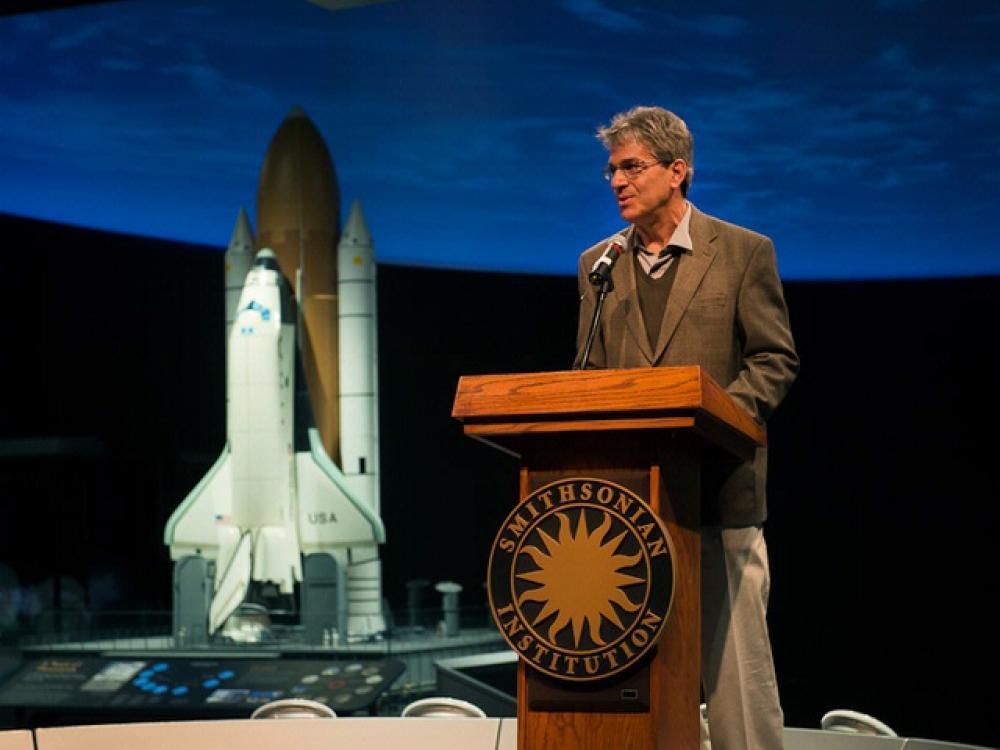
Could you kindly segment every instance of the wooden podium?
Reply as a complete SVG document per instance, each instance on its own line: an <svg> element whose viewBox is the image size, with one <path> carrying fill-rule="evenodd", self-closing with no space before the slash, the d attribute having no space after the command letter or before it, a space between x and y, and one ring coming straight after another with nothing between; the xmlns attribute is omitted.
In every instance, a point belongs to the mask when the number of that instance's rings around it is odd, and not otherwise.
<svg viewBox="0 0 1000 750"><path fill-rule="evenodd" d="M766 440L762 428L699 367L574 371L461 377L452 414L464 424L464 433L520 458L520 502L547 485L570 478L593 477L626 488L643 499L662 520L669 536L673 571L672 602L658 643L630 670L594 682L558 680L534 668L522 652L518 667L518 750L695 750L699 746L700 658L700 492L702 459L725 453L747 458ZM581 570L579 586L587 586L587 571Z"/></svg>

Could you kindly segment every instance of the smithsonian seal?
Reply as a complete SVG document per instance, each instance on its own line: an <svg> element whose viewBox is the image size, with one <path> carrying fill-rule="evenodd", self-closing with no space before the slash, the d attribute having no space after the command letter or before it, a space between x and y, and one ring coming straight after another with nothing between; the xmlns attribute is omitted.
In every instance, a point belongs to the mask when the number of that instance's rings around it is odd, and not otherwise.
<svg viewBox="0 0 1000 750"><path fill-rule="evenodd" d="M596 681L629 668L645 655L657 641L668 618L674 583L672 543L663 523L642 498L625 487L597 478L566 478L544 486L518 504L504 522L495 539L489 559L488 588L491 611L502 634L513 649L537 670L564 681Z"/></svg>

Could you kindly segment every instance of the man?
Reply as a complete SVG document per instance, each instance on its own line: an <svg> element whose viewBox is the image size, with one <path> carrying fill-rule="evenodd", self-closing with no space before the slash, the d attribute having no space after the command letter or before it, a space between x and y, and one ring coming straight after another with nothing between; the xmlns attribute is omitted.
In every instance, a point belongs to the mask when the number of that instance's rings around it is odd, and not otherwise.
<svg viewBox="0 0 1000 750"><path fill-rule="evenodd" d="M777 406L794 379L798 364L772 244L766 237L699 212L686 198L693 174L693 141L684 121L663 108L639 107L615 116L598 134L610 153L605 173L628 227L622 233L624 252L612 270L613 291L607 297L588 361L581 362L598 295L587 276L610 242L606 239L582 253L578 277L581 297L576 367L618 368L699 364L762 425ZM708 708L708 732L713 750L781 750L783 722L765 618L769 584L767 555L761 527L765 519L766 449L760 448L752 461L723 458L706 461L702 478L702 681Z"/></svg>

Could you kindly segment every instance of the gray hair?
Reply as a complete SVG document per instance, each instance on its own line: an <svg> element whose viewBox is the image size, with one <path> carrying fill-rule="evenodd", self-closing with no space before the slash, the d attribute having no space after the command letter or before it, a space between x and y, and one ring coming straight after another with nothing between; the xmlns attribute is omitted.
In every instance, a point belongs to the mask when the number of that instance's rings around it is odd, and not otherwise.
<svg viewBox="0 0 1000 750"><path fill-rule="evenodd" d="M693 154L693 140L686 124L681 118L669 111L660 107L638 106L614 116L608 126L597 128L597 136L609 150L627 142L635 141L647 147L658 160L669 163L677 159L683 159L689 169L681 186L682 195L686 196L694 173Z"/></svg>

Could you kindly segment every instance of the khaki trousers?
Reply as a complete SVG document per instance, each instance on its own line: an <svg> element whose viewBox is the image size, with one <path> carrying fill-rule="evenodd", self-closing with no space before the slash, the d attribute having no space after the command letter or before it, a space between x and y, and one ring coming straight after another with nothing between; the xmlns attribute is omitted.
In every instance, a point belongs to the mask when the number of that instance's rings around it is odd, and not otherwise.
<svg viewBox="0 0 1000 750"><path fill-rule="evenodd" d="M702 530L702 679L707 705L707 725L702 721L702 748L714 750L782 750L783 723L766 619L770 580L766 545L761 527L707 528Z"/></svg>

